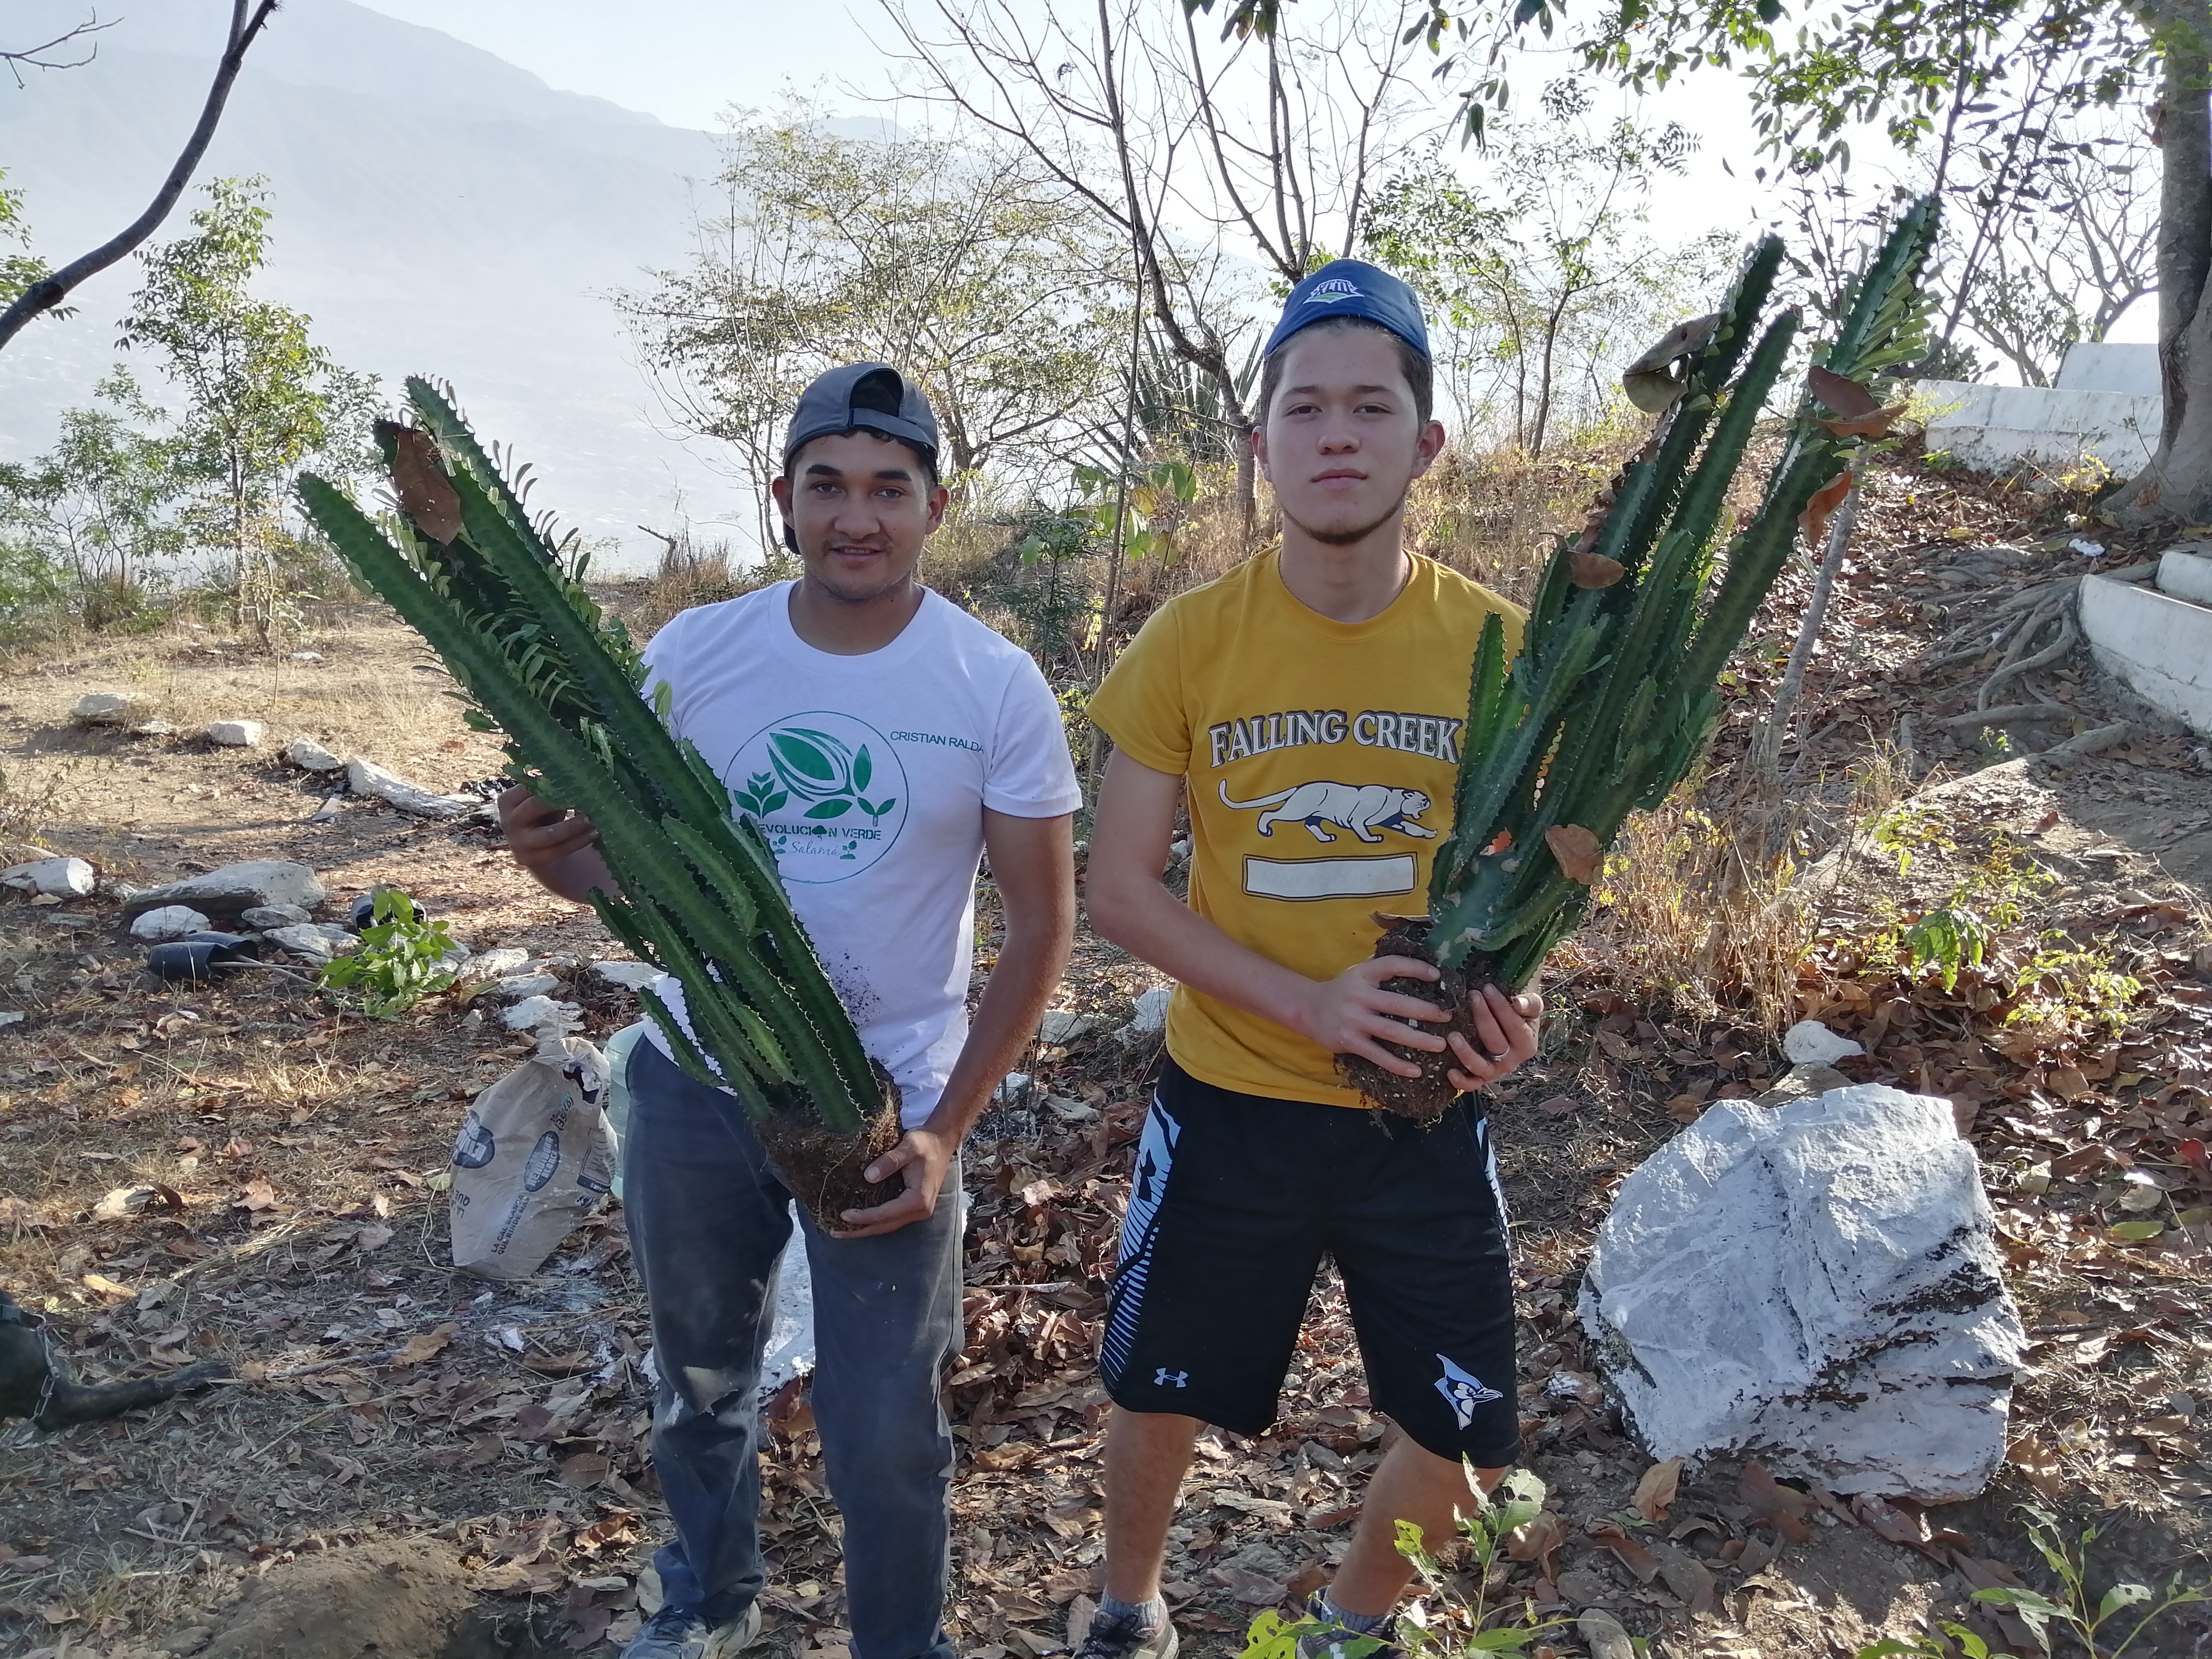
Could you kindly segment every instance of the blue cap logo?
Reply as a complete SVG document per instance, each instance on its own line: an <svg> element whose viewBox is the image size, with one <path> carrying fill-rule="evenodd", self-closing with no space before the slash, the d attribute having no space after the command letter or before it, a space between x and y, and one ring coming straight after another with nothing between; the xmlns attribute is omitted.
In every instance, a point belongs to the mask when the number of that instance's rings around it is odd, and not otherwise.
<svg viewBox="0 0 2212 1659"><path fill-rule="evenodd" d="M1292 291L1262 355L1273 355L1303 327L1330 318L1352 317L1371 322L1404 340L1426 357L1431 350L1418 297L1407 283L1365 261L1336 260L1305 277Z"/></svg>

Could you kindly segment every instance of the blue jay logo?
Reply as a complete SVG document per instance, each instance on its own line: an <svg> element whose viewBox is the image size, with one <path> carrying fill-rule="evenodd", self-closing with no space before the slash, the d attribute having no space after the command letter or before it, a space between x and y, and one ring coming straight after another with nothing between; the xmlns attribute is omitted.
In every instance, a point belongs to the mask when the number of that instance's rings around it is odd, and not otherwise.
<svg viewBox="0 0 2212 1659"><path fill-rule="evenodd" d="M1154 1386L1158 1387L1172 1386L1177 1389L1184 1389L1188 1387L1188 1371L1183 1370L1171 1372L1163 1366L1156 1370Z"/></svg>
<svg viewBox="0 0 2212 1659"><path fill-rule="evenodd" d="M1451 1407L1460 1429L1471 1427L1476 1407L1504 1398L1499 1391L1487 1386L1442 1354L1437 1355L1443 1372L1435 1385Z"/></svg>

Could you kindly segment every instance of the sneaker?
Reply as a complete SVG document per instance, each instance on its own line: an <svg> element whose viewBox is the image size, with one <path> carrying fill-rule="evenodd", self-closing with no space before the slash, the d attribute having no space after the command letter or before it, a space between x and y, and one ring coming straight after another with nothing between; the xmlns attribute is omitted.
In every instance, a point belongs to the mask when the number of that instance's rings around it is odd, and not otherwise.
<svg viewBox="0 0 2212 1659"><path fill-rule="evenodd" d="M1082 1645L1077 1650L1073 1659L1175 1659L1179 1646L1171 1620L1164 1617L1158 1626L1148 1630L1139 1626L1132 1614L1112 1618L1097 1613L1092 1619Z"/></svg>
<svg viewBox="0 0 2212 1659"><path fill-rule="evenodd" d="M621 1659L726 1659L750 1645L759 1634L763 1617L756 1602L734 1619L718 1626L710 1624L695 1610L664 1607L646 1621L637 1634L622 1650Z"/></svg>
<svg viewBox="0 0 2212 1659"><path fill-rule="evenodd" d="M1324 1592L1316 1591L1310 1595L1304 1608L1304 1617L1319 1623L1319 1627L1300 1633L1297 1644L1297 1659L1404 1659L1401 1650L1390 1638L1388 1620L1382 1632L1360 1632L1330 1620L1325 1613Z"/></svg>

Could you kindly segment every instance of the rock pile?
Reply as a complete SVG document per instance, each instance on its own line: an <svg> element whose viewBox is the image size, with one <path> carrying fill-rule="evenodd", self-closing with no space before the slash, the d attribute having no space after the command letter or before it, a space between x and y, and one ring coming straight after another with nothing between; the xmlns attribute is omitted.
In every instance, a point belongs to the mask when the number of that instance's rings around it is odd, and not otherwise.
<svg viewBox="0 0 2212 1659"><path fill-rule="evenodd" d="M246 910L257 907L289 905L311 912L325 902L327 892L312 868L294 861L253 860L135 893L124 902L124 919L129 922L145 912L173 905L188 905L220 922L237 921Z"/></svg>
<svg viewBox="0 0 2212 1659"><path fill-rule="evenodd" d="M1870 1085L1842 1088L1769 1108L1741 1100L1718 1103L1624 1181L1598 1238L1581 1295L1580 1316L1608 1385L1648 1449L1659 1459L1726 1451L1756 1456L1777 1473L1809 1477L1841 1493L1869 1492L1937 1502L1968 1498L1984 1487L2002 1459L2011 1383L2026 1339L2004 1284L1978 1164L1947 1102Z"/></svg>

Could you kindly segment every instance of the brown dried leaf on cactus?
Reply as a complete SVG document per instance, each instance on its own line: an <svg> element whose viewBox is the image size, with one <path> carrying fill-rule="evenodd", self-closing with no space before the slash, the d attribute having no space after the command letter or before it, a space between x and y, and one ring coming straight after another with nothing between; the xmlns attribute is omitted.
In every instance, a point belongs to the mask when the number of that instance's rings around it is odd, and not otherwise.
<svg viewBox="0 0 2212 1659"><path fill-rule="evenodd" d="M1633 405L1648 413L1658 413L1668 408L1682 396L1688 385L1687 372L1676 369L1677 363L1705 349L1722 320L1722 314L1717 313L1679 324L1623 371L1622 386Z"/></svg>
<svg viewBox="0 0 2212 1659"><path fill-rule="evenodd" d="M392 477L399 504L419 531L442 544L453 544L464 525L459 495L440 466L435 442L428 432L389 423L395 454Z"/></svg>
<svg viewBox="0 0 2212 1659"><path fill-rule="evenodd" d="M1561 871L1573 880L1586 885L1593 884L1602 872L1605 849L1596 836L1583 825L1553 825L1545 830L1544 840Z"/></svg>
<svg viewBox="0 0 2212 1659"><path fill-rule="evenodd" d="M1875 411L1880 402L1869 388L1849 377L1817 365L1808 369L1808 385L1813 395L1820 403L1839 416L1848 417L1865 416Z"/></svg>
<svg viewBox="0 0 2212 1659"><path fill-rule="evenodd" d="M1577 551L1571 556L1570 580L1574 586L1583 589L1601 589L1613 586L1626 575L1626 567L1619 562L1606 556L1585 551Z"/></svg>
<svg viewBox="0 0 2212 1659"><path fill-rule="evenodd" d="M1878 438L1887 436L1895 421L1904 414L1907 405L1901 402L1875 410L1863 416L1844 418L1815 418L1815 422L1835 436Z"/></svg>
<svg viewBox="0 0 2212 1659"><path fill-rule="evenodd" d="M1799 526L1809 547L1818 549L1823 542L1830 517L1846 498L1855 480L1853 473L1847 470L1840 473L1813 495L1799 519Z"/></svg>

